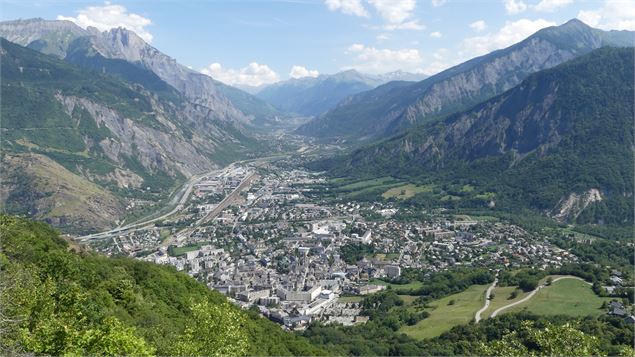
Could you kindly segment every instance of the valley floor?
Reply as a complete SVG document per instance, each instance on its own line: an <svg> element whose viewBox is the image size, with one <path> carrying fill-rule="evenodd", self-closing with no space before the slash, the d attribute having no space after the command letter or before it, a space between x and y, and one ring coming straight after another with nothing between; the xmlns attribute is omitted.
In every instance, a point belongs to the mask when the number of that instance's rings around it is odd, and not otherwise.
<svg viewBox="0 0 635 357"><path fill-rule="evenodd" d="M566 264L581 263L580 258L529 231L492 216L472 216L436 209L424 211L399 204L400 198L429 189L390 178L381 178L372 181L333 183L321 174L304 170L297 156L287 155L233 163L225 168L191 179L172 200L178 205L167 214L106 232L78 238L99 252L109 255L126 255L160 264L172 265L232 299L236 304L246 308L256 305L261 313L289 329L305 329L309 321L320 321L325 324L355 325L365 321L362 303L365 297L389 289L395 291L411 308L412 313L426 312L430 315L413 325L404 325L399 330L416 339L433 338L457 325L469 323L485 304L485 291L490 285L473 285L464 290L431 302L422 310L416 303L427 284L417 280L403 281L404 271L419 271L435 274L465 268L497 270L524 268L556 269ZM481 318L514 311L534 311L547 314L550 308L555 311L604 314L596 305L607 299L591 299L588 294L593 294L588 286L583 289L584 303L546 293L568 283L558 281L524 301L530 294L509 286L495 286L488 307L482 311ZM359 194L369 190L380 191L377 199L358 199ZM332 195L331 190L356 193L350 196Z"/></svg>

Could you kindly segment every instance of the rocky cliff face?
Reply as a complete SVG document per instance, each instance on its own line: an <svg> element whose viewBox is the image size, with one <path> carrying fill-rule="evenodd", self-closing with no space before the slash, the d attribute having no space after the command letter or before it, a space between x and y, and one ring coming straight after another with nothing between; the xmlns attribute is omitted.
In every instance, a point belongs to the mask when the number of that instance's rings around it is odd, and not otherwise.
<svg viewBox="0 0 635 357"><path fill-rule="evenodd" d="M41 52L54 55L60 58L64 58L70 43L79 37L88 35L87 31L69 21L46 21L43 19L30 19L26 20L21 20L0 22L0 36L5 38L15 43L25 46L29 45L34 49Z"/></svg>
<svg viewBox="0 0 635 357"><path fill-rule="evenodd" d="M509 89L521 82L527 75L538 71L568 61L576 56L576 52L566 49L559 49L552 43L537 37L531 39L517 49L469 70L450 77L445 80L432 84L426 91L424 95L405 109L403 114L394 125L398 127L408 127L428 116L446 112L455 107L462 107L482 100Z"/></svg>
<svg viewBox="0 0 635 357"><path fill-rule="evenodd" d="M189 69L150 45L133 32L123 28L118 28L103 32L91 27L84 29L69 21L49 21L41 19L9 21L0 23L0 36L5 38L12 42L34 49L47 54L53 54L64 60L76 41L82 41L84 46L89 45L91 50L106 58L124 60L151 71L182 94L192 103L206 107L210 110L207 120L216 120L230 122L240 127L249 123L251 112L255 108L245 108L245 112L241 111L225 96L211 77Z"/></svg>
<svg viewBox="0 0 635 357"><path fill-rule="evenodd" d="M572 20L561 26L544 29L515 45L471 60L412 85L400 87L387 91L381 87L375 89L383 93L383 97L372 95L372 91L358 95L312 122L299 129L300 133L321 137L343 136L353 138L375 138L395 134L418 123L430 121L456 111L466 109L486 99L501 93L518 84L530 74L540 70L547 69L606 45L625 46L634 45L635 33L626 31L613 31L607 32L591 28L577 20Z"/></svg>
<svg viewBox="0 0 635 357"><path fill-rule="evenodd" d="M165 126L166 131L146 126L130 118L126 117L102 104L83 98L58 94L55 98L62 103L69 117L76 111L85 110L94 121L98 127L107 128L112 134L96 143L109 159L121 165L125 164L124 157L136 157L145 169L150 173L161 171L174 175L178 172L186 177L214 168L216 164L208 157L202 154L203 152L213 153L215 149L208 140L195 133L188 139L184 138L182 133L177 126L165 117L161 106L155 103L154 111L156 120ZM86 143L90 144L90 138L86 137Z"/></svg>
<svg viewBox="0 0 635 357"><path fill-rule="evenodd" d="M208 76L192 70L176 62L176 60L162 53L155 48L149 45L133 32L122 28L118 28L95 35L91 38L96 49L107 58L120 58L132 63L137 63L155 73L163 80L185 95L191 102L209 108L217 119L229 121L234 121L244 124L248 123L246 116L232 105L228 99L220 93L212 78Z"/></svg>
<svg viewBox="0 0 635 357"><path fill-rule="evenodd" d="M63 61L1 39L0 55L1 66L2 99L0 128L3 133L3 151L6 166L15 169L0 202L8 211L16 213L22 207L30 207L26 213L45 219L60 227L74 227L79 230L93 230L101 228L123 217L121 199L142 197L146 201L156 201L166 196L178 182L189 176L211 170L227 160L238 159L256 149L248 145L258 145L253 139L245 138L229 122L210 120L212 109L191 102L177 92L151 92L141 85L73 66ZM108 205L100 217L98 209L82 211L73 209L89 198ZM58 191L51 184L73 181ZM39 163L47 170L33 168ZM19 182L32 182L25 186ZM60 201L51 201L50 196Z"/></svg>
<svg viewBox="0 0 635 357"><path fill-rule="evenodd" d="M5 153L2 158L3 174L3 183L0 189L0 206L4 211L27 215L36 219L45 221L67 232L82 232L88 230L104 230L112 226L114 222L121 218L125 208L123 201L107 190L90 180L67 169L45 155L32 153Z"/></svg>
<svg viewBox="0 0 635 357"><path fill-rule="evenodd" d="M420 160L442 164L450 157L466 160L474 160L488 156L510 153L518 160L533 152L544 152L550 147L557 145L563 132L571 129L571 123L562 122L561 111L553 106L558 94L558 84L553 82L528 81L513 91L504 94L496 99L480 105L467 112L455 116L447 120L447 126L440 132L419 143L415 137L406 135L402 145L397 149L417 156ZM532 101L539 98L539 102Z"/></svg>
<svg viewBox="0 0 635 357"><path fill-rule="evenodd" d="M582 193L578 193L574 192L561 199L556 206L550 213L553 218L561 222L571 221L575 221L588 206L593 203L602 201L602 193L596 188L592 188Z"/></svg>

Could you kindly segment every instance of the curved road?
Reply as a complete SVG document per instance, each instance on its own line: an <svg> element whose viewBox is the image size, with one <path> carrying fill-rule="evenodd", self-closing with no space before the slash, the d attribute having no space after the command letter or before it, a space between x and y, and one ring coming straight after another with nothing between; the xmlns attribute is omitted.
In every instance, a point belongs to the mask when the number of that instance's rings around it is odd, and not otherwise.
<svg viewBox="0 0 635 357"><path fill-rule="evenodd" d="M524 298L515 302L504 306L494 311L491 315L492 318L496 316L499 313L514 306L518 305L527 301L535 295L538 291L546 286L546 284L542 284L532 291ZM556 282L563 279L576 279L584 282L589 285L593 285L591 283L587 282L583 279L578 277L572 276L563 276L552 280L552 284Z"/></svg>
<svg viewBox="0 0 635 357"><path fill-rule="evenodd" d="M179 189L170 201L170 204L176 204L176 206L170 211L158 217L136 223L132 223L125 226L115 228L109 231L77 237L78 240L82 241L94 239L106 238L114 234L120 233L134 229L144 228L150 224L168 217L176 213L182 209L184 204L186 203L195 184L201 181L203 177L214 175L214 174L223 170L224 169L217 169L200 175L194 176Z"/></svg>
<svg viewBox="0 0 635 357"><path fill-rule="evenodd" d="M235 162L223 168L213 170L206 173L194 176L187 181L179 190L176 190L174 195L170 200L169 205L177 204L172 210L158 217L141 221L142 222L132 223L125 226L115 228L108 231L77 237L76 240L81 241L86 241L94 239L98 239L107 238L113 235L129 231L149 228L149 225L155 222L166 218L177 213L182 210L189 197L194 185L201 181L203 177L210 176L223 171L236 164L241 164L251 162L262 162L271 160L277 158L289 156L285 154L280 154L254 159L249 159Z"/></svg>
<svg viewBox="0 0 635 357"><path fill-rule="evenodd" d="M498 271L495 279L491 286L488 287L485 294L485 303L483 307L478 311L476 312L475 317L475 322L478 323L481 319L481 315L489 306L491 301L490 299L492 290L496 287L498 280Z"/></svg>

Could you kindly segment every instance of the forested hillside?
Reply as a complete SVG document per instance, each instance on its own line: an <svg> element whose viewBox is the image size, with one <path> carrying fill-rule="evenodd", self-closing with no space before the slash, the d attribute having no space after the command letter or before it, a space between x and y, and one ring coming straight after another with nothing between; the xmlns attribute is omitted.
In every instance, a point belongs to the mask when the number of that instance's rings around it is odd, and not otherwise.
<svg viewBox="0 0 635 357"><path fill-rule="evenodd" d="M48 225L4 215L0 217L0 282L1 354L88 355L305 355L324 354L323 350L313 347L304 339L283 331L279 326L252 312L243 311L232 305L220 294L210 290L204 285L170 267L165 267L126 258L108 258L84 251L66 242Z"/></svg>
<svg viewBox="0 0 635 357"><path fill-rule="evenodd" d="M554 68L533 75L511 90L462 113L451 115L441 122L425 125L376 145L355 151L349 156L326 164L334 175L381 176L409 177L415 180L442 183L460 182L476 186L475 193L458 204L486 207L493 205L506 210L530 206L559 220L583 223L600 223L627 224L632 221L633 155L633 48L604 48ZM421 195L412 199L426 199Z"/></svg>

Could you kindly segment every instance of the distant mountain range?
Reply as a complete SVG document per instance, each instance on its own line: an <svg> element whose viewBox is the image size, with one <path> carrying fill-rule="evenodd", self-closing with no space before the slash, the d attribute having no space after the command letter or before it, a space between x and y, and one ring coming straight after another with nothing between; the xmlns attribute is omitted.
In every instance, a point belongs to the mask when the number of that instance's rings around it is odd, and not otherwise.
<svg viewBox="0 0 635 357"><path fill-rule="evenodd" d="M246 135L230 121L210 116L212 109L193 102L151 72L132 65L128 62L95 56L95 61L119 74L115 76L81 68L72 64L1 39L1 62L2 102L1 111L3 184L0 199L5 210L11 213L21 213L49 221L59 227L77 230L106 228L122 217L125 210L123 197L140 199L151 202L161 199L179 180L262 150L261 143Z"/></svg>
<svg viewBox="0 0 635 357"><path fill-rule="evenodd" d="M603 46L632 46L634 42L634 33L630 31L604 31L592 28L578 20L572 20L562 25L543 29L517 44L468 61L437 74L417 83L408 85L389 83L384 86L352 96L341 102L336 107L298 129L298 133L323 138L340 137L358 140L375 139L390 136L415 125L440 118L450 113L465 109L515 86L532 73L552 67Z"/></svg>
<svg viewBox="0 0 635 357"><path fill-rule="evenodd" d="M306 77L279 82L260 89L256 92L256 96L272 104L281 111L296 113L308 116L316 116L334 107L342 100L351 95L366 91L391 81L418 81L424 79L426 75L398 71L377 75L363 74L355 70L348 70L330 75L321 75L317 77Z"/></svg>
<svg viewBox="0 0 635 357"><path fill-rule="evenodd" d="M122 28L101 32L94 28L83 29L71 22L32 19L0 22L0 36L9 40L2 40L2 94L3 167L7 168L0 197L0 203L9 213L21 213L45 220L65 230L81 231L111 227L126 214L125 203L136 198L146 206L164 198L177 183L193 175L232 161L266 152L266 143L257 139L260 131L284 127L286 116L271 105L254 96L191 70L146 43L135 33Z"/></svg>
<svg viewBox="0 0 635 357"><path fill-rule="evenodd" d="M496 117L490 119L486 134L458 139L443 133L449 114L469 109L516 86L533 74L579 57L605 45L622 46L633 44L633 31L601 31L574 20L563 25L544 29L515 45L469 61L416 83L397 79L419 79L401 71L381 76L370 76L351 71L286 81L265 88L255 96L187 68L148 44L132 32L121 28L101 32L93 28L84 29L71 22L34 19L0 22L2 42L2 97L3 167L7 168L0 194L0 203L9 213L23 213L50 222L59 227L78 231L110 227L125 216L124 202L134 199L147 205L162 199L179 181L222 164L268 151L268 144L256 133L288 126L289 112L318 117L298 129L298 133L325 138L347 138L354 142L386 138L407 130L404 143L396 139L359 152L335 165L332 172L364 173L383 172L410 176L419 174L421 168L438 170L454 163L470 162L469 171L477 177L480 171L472 168L471 161L481 163L495 153L511 160L501 170L518 162L531 162L532 153L552 147L564 133L533 124L510 144L495 133L507 127ZM524 197L541 209L555 209L554 199L569 207L576 206L574 197L617 197L618 184L597 181L598 185L568 186L574 179L548 190L553 196ZM553 215L567 219L585 219L567 209ZM576 157L562 154L566 162L575 162ZM455 156L454 147L466 152L465 156ZM600 213L588 219L609 219ZM536 148L531 135L540 135ZM469 121L458 121L462 127L469 127ZM521 102L529 112L533 104ZM431 133L445 136L435 140ZM626 196L631 191L618 187ZM609 198L603 202L621 202Z"/></svg>
<svg viewBox="0 0 635 357"><path fill-rule="evenodd" d="M632 48L602 48L555 67L529 76L515 87L466 111L451 115L440 121L425 123L401 135L356 151L338 160L325 162L333 175L408 177L412 180L447 184L460 183L476 187L473 192L462 192L455 203L448 200L445 204L472 207L486 207L492 204L508 209L533 208L564 222L625 224L633 221L634 150L634 52Z"/></svg>
<svg viewBox="0 0 635 357"><path fill-rule="evenodd" d="M156 76L177 90L193 103L207 108L210 119L228 121L238 125L247 125L254 121L262 123L283 115L270 105L247 93L219 82L206 75L190 69L151 46L133 32L123 28L116 28L102 32L92 27L84 29L69 21L36 19L0 22L0 36L10 41L46 54L50 54L78 65L123 76L125 80L142 80L146 83L147 77ZM142 75L138 77L143 70L153 72ZM233 97L234 101L228 98Z"/></svg>

